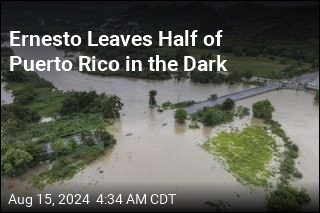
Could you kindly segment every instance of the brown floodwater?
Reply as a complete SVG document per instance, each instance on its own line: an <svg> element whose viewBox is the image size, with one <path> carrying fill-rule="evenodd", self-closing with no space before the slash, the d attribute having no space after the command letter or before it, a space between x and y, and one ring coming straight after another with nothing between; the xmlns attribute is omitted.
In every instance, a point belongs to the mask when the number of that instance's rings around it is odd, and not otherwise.
<svg viewBox="0 0 320 213"><path fill-rule="evenodd" d="M161 113L148 107L148 91L154 88L158 92L156 99L159 104L169 100L173 102L188 100L201 101L215 93L219 96L249 88L249 86L241 84L231 85L196 84L186 80L179 82L175 80L159 81L137 79L118 77L100 77L87 75L76 72L38 72L40 76L51 82L59 89L85 91L94 90L100 93L115 94L121 98L124 104L121 119L109 128L119 142L103 156L94 161L86 168L69 180L45 187L44 191L52 191L83 192L103 190L108 191L114 190L133 193L143 193L153 188L167 190L178 195L182 200L183 195L193 195L198 202L199 208L210 210L210 207L203 205L204 200L225 200L233 206L241 205L246 198L264 202L265 194L261 188L252 189L237 182L236 178L226 171L221 164L211 155L202 150L199 145L203 143L207 137L214 135L219 128L211 128L189 129L187 124L183 125L175 123L172 110ZM301 152L298 161L298 167L305 177L294 184L304 187L313 194L313 200L319 199L319 187L319 106L313 104L313 94L306 92L297 92L289 90L272 92L237 102L239 104L249 107L258 100L268 98L275 106L274 118L282 124L289 137L299 146ZM21 56L25 59L52 59L57 56L63 57L64 52L51 47L12 47L16 55ZM20 179L2 180L2 197L14 192L29 193L38 192L34 189L26 189L25 181ZM253 123L260 122L250 117L242 119L240 123ZM227 125L239 125L239 121ZM318 203L313 201L315 205L319 208Z"/></svg>

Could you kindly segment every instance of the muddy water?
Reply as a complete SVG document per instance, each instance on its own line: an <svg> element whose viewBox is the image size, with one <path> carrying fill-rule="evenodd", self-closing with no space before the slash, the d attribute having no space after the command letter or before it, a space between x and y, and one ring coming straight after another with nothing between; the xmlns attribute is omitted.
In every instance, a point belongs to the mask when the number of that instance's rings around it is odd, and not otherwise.
<svg viewBox="0 0 320 213"><path fill-rule="evenodd" d="M233 205L243 203L243 199L252 198L262 201L264 197L263 193L252 193L250 189L238 183L235 178L224 169L219 162L203 151L199 146L207 137L215 133L217 129L205 128L194 130L188 129L188 125L175 124L172 110L160 113L148 107L148 91L154 89L158 91L156 98L160 104L168 100L175 102L179 100L203 100L215 93L222 95L242 90L249 87L242 85L207 85L195 84L187 80L179 82L174 80L162 81L154 81L113 77L100 77L85 75L78 72L52 72L39 72L40 76L52 82L58 89L67 90L93 90L118 95L124 103L123 114L120 121L113 125L110 129L118 140L117 144L103 156L98 159L72 179L61 184L45 187L45 191L56 190L72 192L86 192L90 190L94 191L99 189L110 190L115 189L133 193L143 193L152 186L168 190L172 193L180 194L180 200L183 195L198 193L199 206L206 208L203 204L203 200L226 200ZM276 108L275 119L279 120L289 135L301 148L300 166L304 177L300 184L311 190L314 184L319 184L316 180L319 176L318 164L319 154L317 149L319 140L319 107L312 105L313 94L302 92L296 95L293 91L282 91L269 93L239 102L244 105L250 106L253 102L262 98L270 98ZM50 47L13 47L14 53L26 59L52 59L57 56L63 58L64 52ZM6 183L2 182L4 187L1 188L2 192L7 193L24 190L21 184L13 185L7 190ZM246 122L251 122L251 118L247 118ZM199 193L207 189L207 193Z"/></svg>

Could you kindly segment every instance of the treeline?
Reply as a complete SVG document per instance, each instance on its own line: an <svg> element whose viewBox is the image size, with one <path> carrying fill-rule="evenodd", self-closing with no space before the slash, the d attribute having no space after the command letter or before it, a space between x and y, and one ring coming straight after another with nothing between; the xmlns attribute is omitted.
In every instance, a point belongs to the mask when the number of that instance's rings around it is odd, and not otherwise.
<svg viewBox="0 0 320 213"><path fill-rule="evenodd" d="M20 29L23 33L38 34L57 34L67 31L81 36L83 40L80 47L60 47L67 51L80 51L89 55L95 55L98 59L109 60L115 59L124 65L125 57L129 55L131 59L138 59L144 62L143 66L147 67L147 59L157 54L154 48L158 48L158 31L173 31L173 35L178 34L183 35L185 30L198 29L196 48L215 51L222 53L232 54L237 57L247 56L255 58L262 57L270 58L271 63L286 63L286 59L294 60L296 63L287 67L284 71L286 77L302 73L297 67L304 63L311 64L311 69L315 70L319 68L319 12L318 5L291 7L270 7L249 3L245 3L217 9L198 3L191 3L186 5L178 5L172 4L167 6L159 5L154 6L146 5L139 5L118 13L99 8L94 9L38 8L28 8L29 13L25 13L25 8L15 7L16 8L5 7L1 8L2 15L1 24L2 31L6 31ZM152 35L154 44L150 47L139 46L117 47L87 47L87 30L95 31L93 41L101 34L127 34ZM139 78L162 79L168 79L172 77L182 78L188 76L180 72L176 75L151 73L147 71L133 73L117 72L113 73L93 72L89 74L106 75L118 75ZM206 47L202 41L203 35L213 34L222 29L223 31L223 41L220 47ZM229 81L230 80L219 75L208 81L215 82ZM160 54L165 60L175 59L171 54L167 56L165 52ZM174 51L173 55L186 55L177 48L169 51ZM195 82L205 82L204 77L200 77L194 74ZM233 74L232 81L239 79L238 74Z"/></svg>

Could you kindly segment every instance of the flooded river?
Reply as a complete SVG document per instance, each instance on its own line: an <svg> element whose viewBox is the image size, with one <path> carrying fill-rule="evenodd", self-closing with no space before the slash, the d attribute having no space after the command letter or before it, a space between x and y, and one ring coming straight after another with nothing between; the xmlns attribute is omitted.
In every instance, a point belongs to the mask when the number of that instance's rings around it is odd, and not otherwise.
<svg viewBox="0 0 320 213"><path fill-rule="evenodd" d="M226 200L232 205L243 204L243 198L253 198L262 202L265 198L263 193L257 193L263 189L256 189L254 193L249 188L238 183L235 178L224 169L214 158L199 147L208 137L216 133L217 128L188 129L188 125L176 124L173 117L173 111L167 111L160 113L148 107L148 90L155 89L158 93L156 99L159 105L167 100L174 102L186 100L201 101L215 93L219 96L249 88L249 86L240 84L234 85L222 85L196 84L187 80L179 82L175 80L159 81L124 78L120 77L101 77L85 75L78 72L38 72L40 76L51 82L59 89L85 91L94 90L100 93L115 94L120 97L124 104L121 119L109 128L119 142L109 151L71 179L55 185L46 187L44 191L56 190L72 192L87 192L101 189L108 190L116 189L136 193L145 193L151 186L162 190L177 194L178 200L185 195L195 196L198 192L199 207L211 209L202 203L207 200ZM267 98L274 104L275 108L274 118L281 123L289 136L299 147L301 151L298 161L299 170L304 174L303 179L296 182L297 185L302 186L314 194L312 199L319 199L319 191L315 191L319 186L319 106L313 104L313 93L284 90L272 92L237 102L239 104L250 107L256 101ZM51 47L13 47L15 54L26 59L53 59L58 56L63 58L64 52ZM29 194L33 190L27 191L22 179L16 180L3 179L1 189L3 195L17 191ZM250 117L248 117L239 122L251 123L256 121ZM236 125L235 121L232 125Z"/></svg>

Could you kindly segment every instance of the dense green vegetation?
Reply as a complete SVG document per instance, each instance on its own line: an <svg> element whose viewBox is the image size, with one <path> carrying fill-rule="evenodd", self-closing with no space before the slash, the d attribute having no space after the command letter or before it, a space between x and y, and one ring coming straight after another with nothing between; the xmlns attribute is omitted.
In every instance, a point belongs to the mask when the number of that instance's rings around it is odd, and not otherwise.
<svg viewBox="0 0 320 213"><path fill-rule="evenodd" d="M271 120L272 118L272 113L274 110L274 108L269 100L263 100L255 103L252 107L254 117L261 118L265 120Z"/></svg>
<svg viewBox="0 0 320 213"><path fill-rule="evenodd" d="M269 135L265 129L258 127L247 127L240 131L224 132L219 132L218 135L205 142L202 147L208 152L217 154L219 156L225 161L227 169L235 175L241 183L263 186L268 186L268 178L273 174L268 167L269 164L275 151L275 140Z"/></svg>
<svg viewBox="0 0 320 213"><path fill-rule="evenodd" d="M230 110L234 109L235 105L235 103L232 99L228 98L222 103L222 109L225 110Z"/></svg>
<svg viewBox="0 0 320 213"><path fill-rule="evenodd" d="M237 115L236 111L234 110L234 106L235 104L233 100L228 98L222 104L213 106L214 107L206 107L200 110L192 115L193 120L198 120L202 123L207 126L213 126L225 123L232 121L234 116ZM239 112L239 114L243 114L241 113Z"/></svg>
<svg viewBox="0 0 320 213"><path fill-rule="evenodd" d="M105 129L110 122L120 116L119 112L122 108L122 104L119 98L115 96L108 96L104 94L97 94L94 92L77 92L73 91L64 93L55 89L53 85L41 78L35 72L25 72L21 66L13 72L8 71L8 56L12 54L12 49L1 47L1 69L2 81L7 82L6 87L12 91L15 96L13 103L1 105L1 170L3 175L16 176L24 172L26 169L36 165L41 161L50 160L53 164L52 169L37 176L33 179L33 184L40 187L56 181L71 177L80 169L103 153L105 149L116 142L113 136L108 133ZM52 121L44 123L39 122L41 118L52 117ZM81 140L76 140L77 134Z"/></svg>
<svg viewBox="0 0 320 213"><path fill-rule="evenodd" d="M172 103L169 101L165 102L162 104L162 108L165 110L170 109L174 109L186 107L191 105L195 103L196 102L192 100L190 101L183 101L176 103Z"/></svg>
<svg viewBox="0 0 320 213"><path fill-rule="evenodd" d="M319 101L319 90L318 90L315 95L314 100L314 101L318 103Z"/></svg>
<svg viewBox="0 0 320 213"><path fill-rule="evenodd" d="M239 116L237 117L242 118L246 116L250 115L250 109L248 107L244 107L240 105L239 107L238 105L236 112L236 116Z"/></svg>
<svg viewBox="0 0 320 213"><path fill-rule="evenodd" d="M270 196L268 197L267 210L271 212L301 212L302 210L302 206L310 202L311 200L309 196L305 191L306 190L297 190L291 186L289 185L279 185L278 189L275 191L271 192Z"/></svg>
<svg viewBox="0 0 320 213"><path fill-rule="evenodd" d="M94 113L101 112L104 118L119 118L120 114L119 112L123 105L118 97L114 95L112 96L107 96L103 93L99 95L94 91L88 92L73 92L68 93L62 104L60 112L63 115L67 115L81 113Z"/></svg>
<svg viewBox="0 0 320 213"><path fill-rule="evenodd" d="M188 114L184 109L179 108L179 110L178 108L175 112L175 116L174 116L176 121L180 123L184 123L187 118Z"/></svg>

